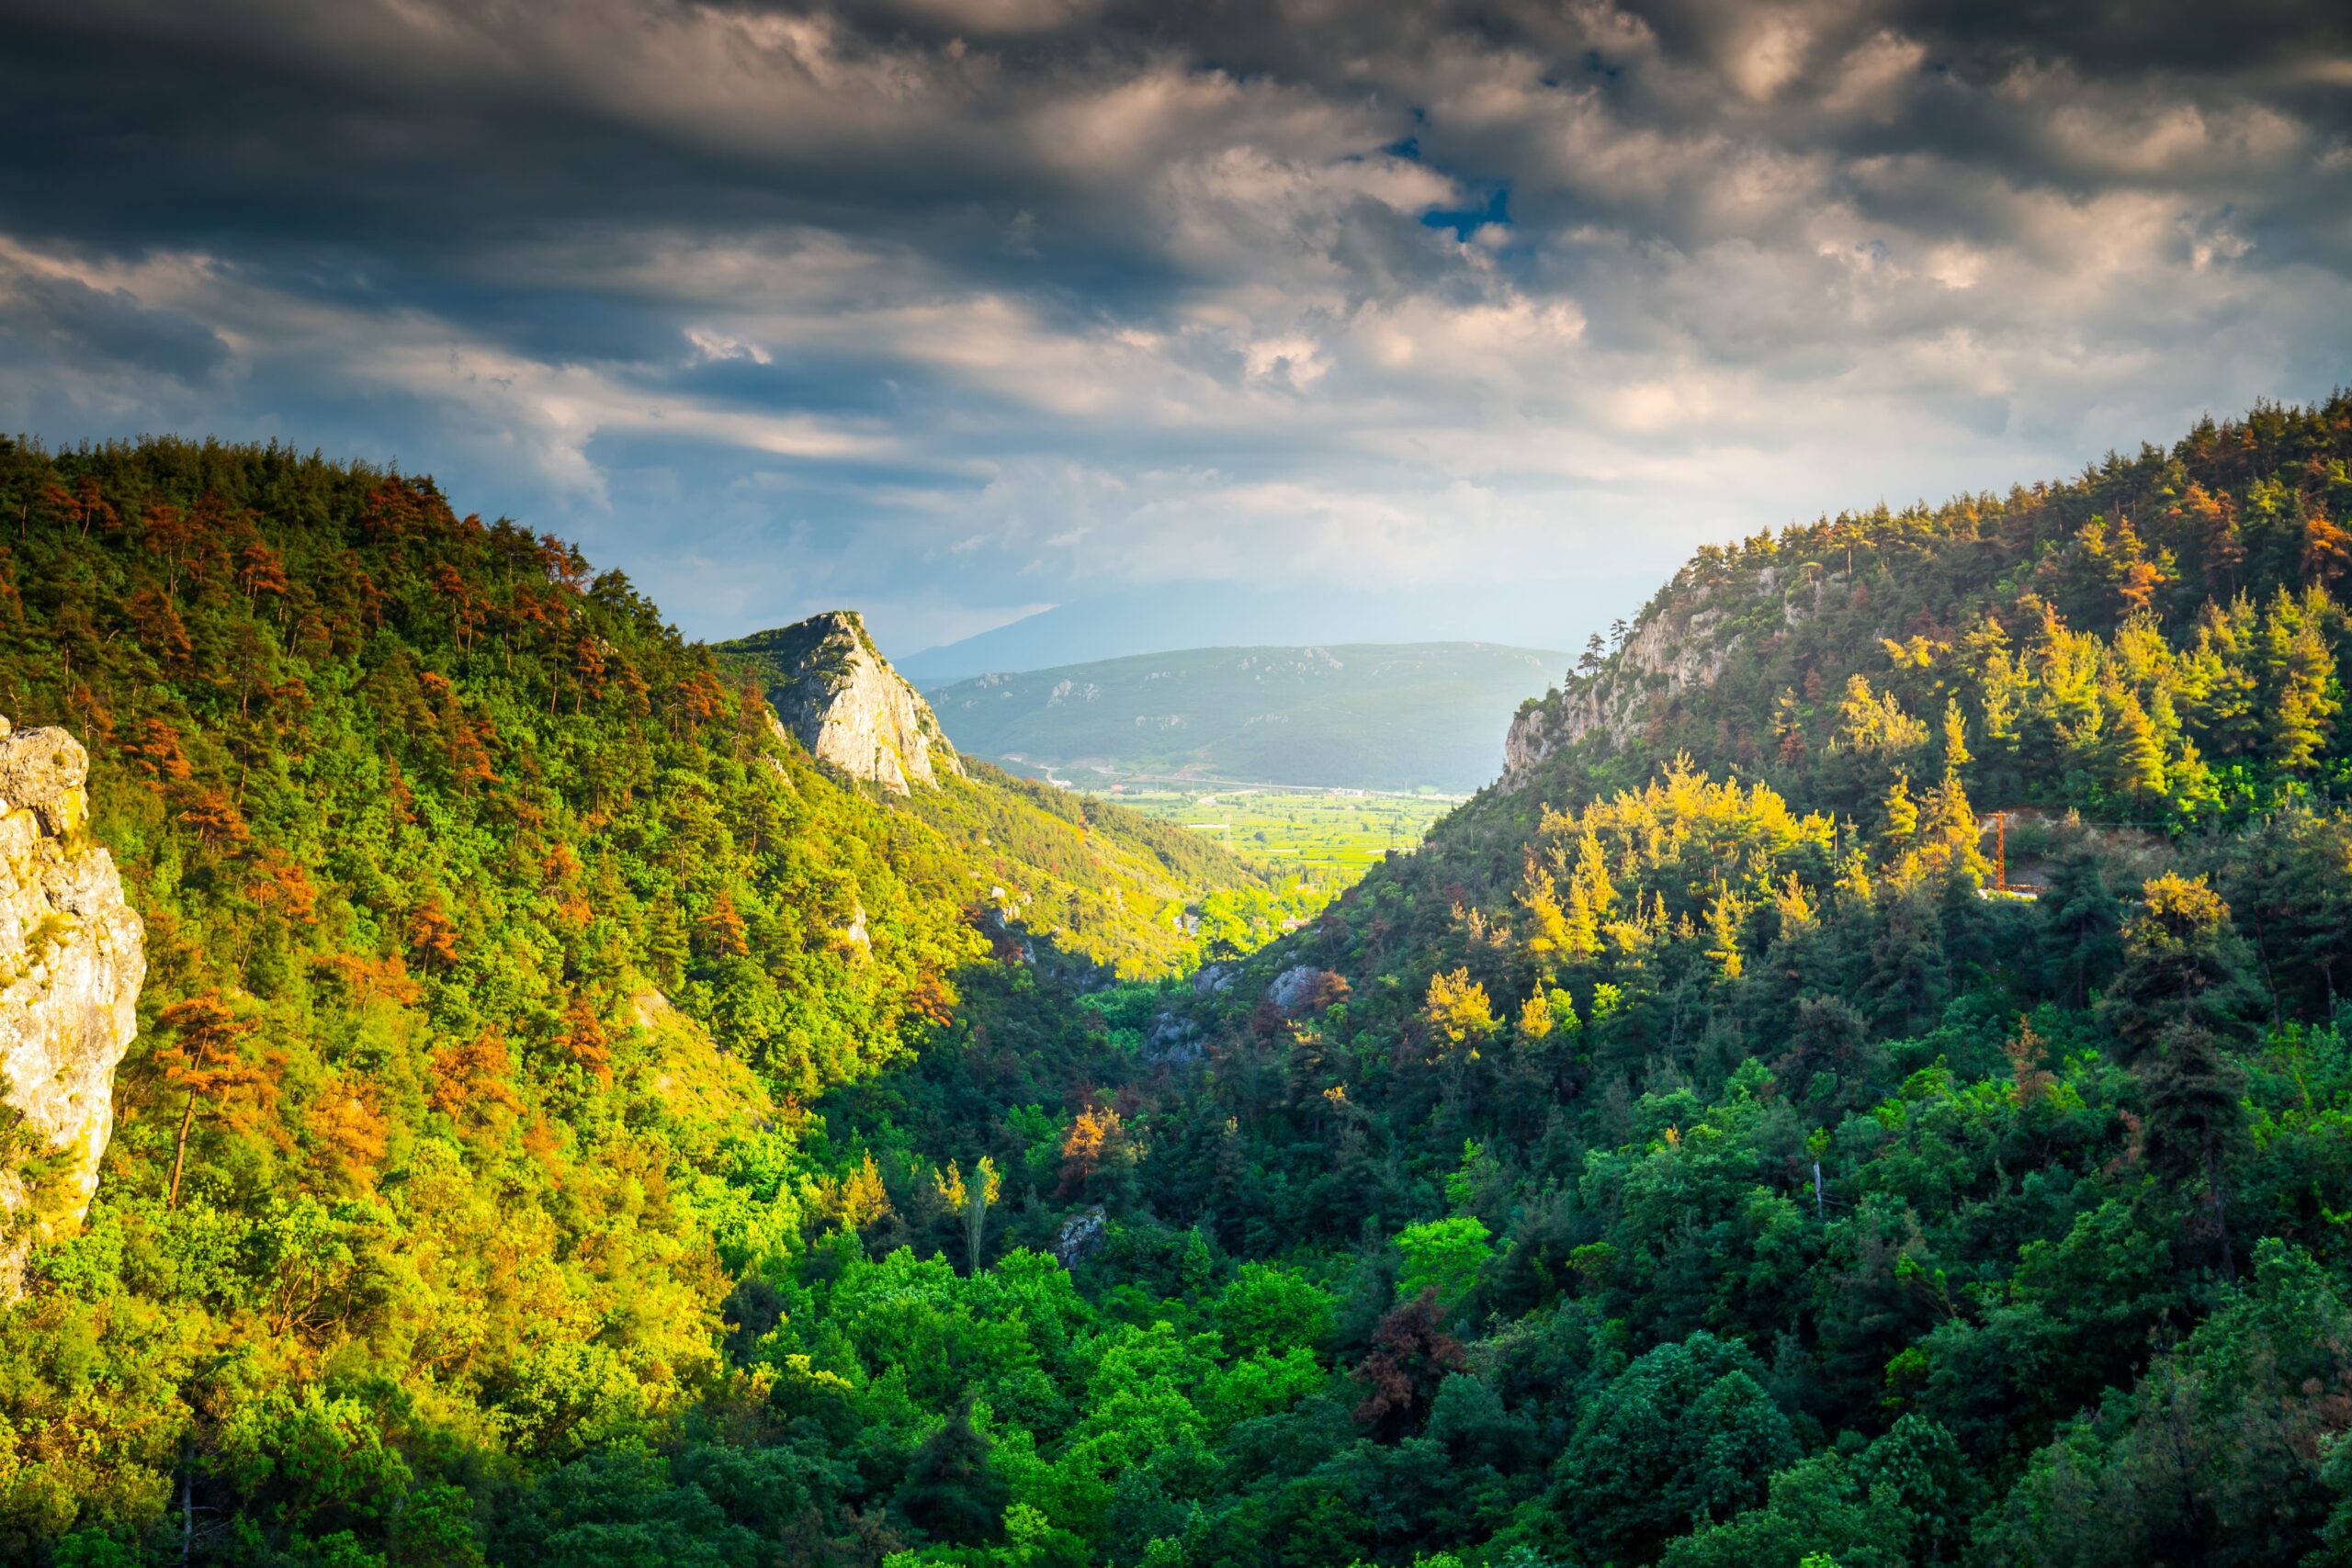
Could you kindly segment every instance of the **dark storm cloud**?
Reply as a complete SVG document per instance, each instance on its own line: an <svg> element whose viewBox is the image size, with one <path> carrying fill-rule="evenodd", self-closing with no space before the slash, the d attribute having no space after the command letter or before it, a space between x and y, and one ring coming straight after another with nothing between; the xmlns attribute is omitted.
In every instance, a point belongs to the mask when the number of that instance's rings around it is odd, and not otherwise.
<svg viewBox="0 0 2352 1568"><path fill-rule="evenodd" d="M1509 635L1561 642L1603 606L1575 595L1597 552L1657 570L1695 540L1831 505L2025 478L2259 396L2312 396L2339 378L2352 338L2352 22L2338 7L1804 4L1120 4L1114 0L863 0L829 7L581 0L574 4L6 4L0 94L0 417L63 438L178 423L322 443L436 468L472 498L578 532L711 632L850 598L905 648L1030 606L1128 581L1245 577L1347 586L1491 582Z"/></svg>

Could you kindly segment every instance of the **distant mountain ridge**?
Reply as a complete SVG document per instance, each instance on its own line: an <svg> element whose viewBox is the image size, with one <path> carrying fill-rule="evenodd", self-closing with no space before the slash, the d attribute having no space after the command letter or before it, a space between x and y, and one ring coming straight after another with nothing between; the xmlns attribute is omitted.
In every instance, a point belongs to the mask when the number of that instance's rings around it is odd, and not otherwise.
<svg viewBox="0 0 2352 1568"><path fill-rule="evenodd" d="M1493 781L1504 762L1499 739L1513 711L1527 698L1540 695L1569 660L1565 653L1476 641L1284 647L1204 648L980 677L931 687L929 694L942 727L963 751L1051 767L1081 779L1169 774L1291 784L1400 789L1425 787L1467 793Z"/></svg>
<svg viewBox="0 0 2352 1568"><path fill-rule="evenodd" d="M1392 590L1286 580L1275 586L1254 587L1228 582L1175 582L1078 599L948 644L927 648L893 660L902 673L926 689L996 671L1023 671L1202 648L1277 645L1289 647L1477 641L1543 649L1560 639L1573 646L1649 593L1658 573L1628 564L1588 569L1574 579L1530 581L1505 594L1490 583L1420 584Z"/></svg>

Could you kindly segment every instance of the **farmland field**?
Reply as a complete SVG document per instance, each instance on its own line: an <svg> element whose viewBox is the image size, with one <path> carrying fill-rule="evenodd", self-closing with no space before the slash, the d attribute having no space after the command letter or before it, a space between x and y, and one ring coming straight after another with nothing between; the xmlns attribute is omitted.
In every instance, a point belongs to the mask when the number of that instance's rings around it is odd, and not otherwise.
<svg viewBox="0 0 2352 1568"><path fill-rule="evenodd" d="M1202 788L1129 784L1096 792L1142 814L1180 823L1238 852L1295 864L1320 882L1352 883L1390 849L1411 850L1462 797L1433 793L1395 794L1248 785Z"/></svg>

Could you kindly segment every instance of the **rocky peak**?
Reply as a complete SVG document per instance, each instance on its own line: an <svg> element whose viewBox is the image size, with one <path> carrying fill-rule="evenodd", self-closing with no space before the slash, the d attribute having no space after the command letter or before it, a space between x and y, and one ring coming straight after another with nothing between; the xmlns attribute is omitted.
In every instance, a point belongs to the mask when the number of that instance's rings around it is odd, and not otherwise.
<svg viewBox="0 0 2352 1568"><path fill-rule="evenodd" d="M1789 578L1768 566L1737 595L1713 583L1679 581L1644 610L1626 642L1592 678L1570 682L1568 689L1521 708L1507 735L1503 790L1522 788L1544 761L1596 730L1622 748L1634 738L1664 705L1681 693L1710 687L1747 646L1758 625L1795 626L1818 612L1826 593L1847 588L1844 574L1800 573Z"/></svg>
<svg viewBox="0 0 2352 1568"><path fill-rule="evenodd" d="M1506 737L1505 790L1517 790L1542 761L1595 730L1606 732L1619 747L1627 743L1649 716L1653 701L1661 696L1713 684L1737 647L1738 637L1718 646L1707 636L1722 616L1702 607L1679 615L1645 614L1620 651L1597 677L1520 712Z"/></svg>
<svg viewBox="0 0 2352 1568"><path fill-rule="evenodd" d="M724 650L752 662L761 671L769 700L783 725L814 755L901 795L915 786L936 787L942 773L961 775L963 769L930 706L877 650L855 612L836 611L724 645Z"/></svg>
<svg viewBox="0 0 2352 1568"><path fill-rule="evenodd" d="M107 850L87 840L86 751L61 728L15 730L0 717L0 1301L20 1294L25 1254L31 1244L73 1231L87 1210L110 1132L112 1076L136 1032L136 1001L144 976L143 925L124 900L119 876Z"/></svg>

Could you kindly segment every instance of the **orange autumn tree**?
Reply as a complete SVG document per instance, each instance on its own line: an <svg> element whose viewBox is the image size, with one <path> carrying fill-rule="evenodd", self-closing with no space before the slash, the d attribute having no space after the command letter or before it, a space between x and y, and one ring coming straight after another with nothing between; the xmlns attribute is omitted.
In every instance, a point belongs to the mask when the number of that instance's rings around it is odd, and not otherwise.
<svg viewBox="0 0 2352 1568"><path fill-rule="evenodd" d="M1087 1196L1100 1173L1124 1155L1125 1140L1121 1115L1114 1106L1104 1104L1080 1111L1063 1144L1059 1191L1062 1196Z"/></svg>
<svg viewBox="0 0 2352 1568"><path fill-rule="evenodd" d="M302 863L281 850L270 849L255 856L251 880L246 883L243 893L257 909L304 925L315 924L318 892Z"/></svg>
<svg viewBox="0 0 2352 1568"><path fill-rule="evenodd" d="M564 1055L602 1081L611 1079L609 1036L591 998L583 994L575 994L567 1009L554 1043Z"/></svg>
<svg viewBox="0 0 2352 1568"><path fill-rule="evenodd" d="M277 1089L265 1066L246 1055L243 1043L257 1028L255 1021L237 1017L218 990L211 990L171 1005L158 1017L157 1027L172 1036L172 1043L156 1053L155 1063L168 1089L184 1097L169 1183L167 1208L178 1207L190 1133L200 1115L221 1114L236 1124L246 1112L269 1107L277 1099Z"/></svg>
<svg viewBox="0 0 2352 1568"><path fill-rule="evenodd" d="M444 908L439 895L429 896L411 914L408 931L411 949L428 973L453 968L458 960L457 927Z"/></svg>
<svg viewBox="0 0 2352 1568"><path fill-rule="evenodd" d="M237 584L245 593L248 610L253 608L259 595L284 596L290 587L283 558L260 538L254 538L240 551Z"/></svg>
<svg viewBox="0 0 2352 1568"><path fill-rule="evenodd" d="M450 1043L430 1053L428 1059L432 1080L427 1099L434 1109L469 1127L495 1122L498 1111L518 1115L526 1107L513 1087L514 1067L504 1039L496 1030L485 1028L469 1041Z"/></svg>
<svg viewBox="0 0 2352 1568"><path fill-rule="evenodd" d="M354 1188L371 1188L389 1147L389 1125L368 1086L340 1074L311 1101L307 1117L308 1129L333 1165Z"/></svg>
<svg viewBox="0 0 2352 1568"><path fill-rule="evenodd" d="M181 811L180 819L190 827L205 848L215 851L240 847L250 840L251 829L243 814L226 791L217 788L203 791L195 801Z"/></svg>
<svg viewBox="0 0 2352 1568"><path fill-rule="evenodd" d="M716 957L745 956L749 950L747 927L729 888L721 887L711 909L698 925L705 950Z"/></svg>

